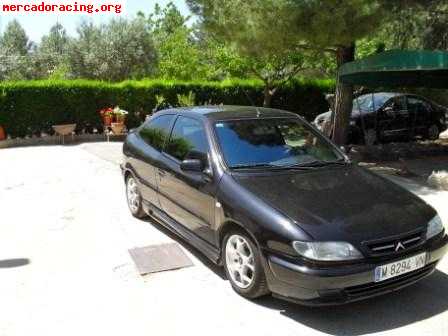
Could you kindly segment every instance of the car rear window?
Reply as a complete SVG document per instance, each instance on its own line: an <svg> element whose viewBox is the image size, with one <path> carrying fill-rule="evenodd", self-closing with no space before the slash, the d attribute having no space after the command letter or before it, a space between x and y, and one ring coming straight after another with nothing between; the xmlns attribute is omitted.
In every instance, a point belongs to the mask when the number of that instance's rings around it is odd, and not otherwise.
<svg viewBox="0 0 448 336"><path fill-rule="evenodd" d="M169 137L173 120L175 116L173 115L161 115L150 120L140 129L139 134L144 141L151 146L156 149L160 151L162 150Z"/></svg>

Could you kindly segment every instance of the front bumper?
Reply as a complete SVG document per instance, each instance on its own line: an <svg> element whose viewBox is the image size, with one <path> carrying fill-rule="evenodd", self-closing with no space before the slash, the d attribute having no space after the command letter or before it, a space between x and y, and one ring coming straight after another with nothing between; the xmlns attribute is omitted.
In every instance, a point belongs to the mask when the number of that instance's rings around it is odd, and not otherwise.
<svg viewBox="0 0 448 336"><path fill-rule="evenodd" d="M448 236L446 235L432 243L423 250L385 262L368 262L356 264L323 268L303 265L292 262L274 255L266 255L266 274L269 287L274 296L287 300L307 305L327 305L342 304L365 299L397 290L412 284L433 273L438 262L446 253L448 249ZM423 252L427 251L427 261L425 267L382 282L374 283L374 271L376 267Z"/></svg>

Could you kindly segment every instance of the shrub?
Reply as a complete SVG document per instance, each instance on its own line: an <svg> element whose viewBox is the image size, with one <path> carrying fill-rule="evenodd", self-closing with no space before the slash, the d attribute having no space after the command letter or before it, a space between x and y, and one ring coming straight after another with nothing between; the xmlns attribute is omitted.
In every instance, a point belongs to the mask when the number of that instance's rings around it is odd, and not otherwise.
<svg viewBox="0 0 448 336"><path fill-rule="evenodd" d="M102 129L102 122L98 111L105 107L118 105L129 112L126 125L131 128L140 124L147 114L151 113L162 96L166 105L180 106L179 97L193 97L195 104L261 105L263 101L263 83L253 80L229 80L218 82L195 81L190 82L154 80L130 81L115 83L81 80L67 81L24 81L0 83L0 125L4 126L8 134L13 137L20 137L38 135L42 132L51 133L51 125L66 123L78 123L77 132L90 131L94 128ZM279 88L272 102L273 107L289 110L300 114L309 120L329 109L323 94L334 90L334 83L329 80L314 81L310 80L298 80Z"/></svg>

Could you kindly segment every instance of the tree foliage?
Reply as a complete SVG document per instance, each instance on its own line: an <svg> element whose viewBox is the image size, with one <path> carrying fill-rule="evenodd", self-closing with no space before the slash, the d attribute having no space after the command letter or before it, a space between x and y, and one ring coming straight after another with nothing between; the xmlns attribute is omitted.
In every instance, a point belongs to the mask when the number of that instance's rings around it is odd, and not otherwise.
<svg viewBox="0 0 448 336"><path fill-rule="evenodd" d="M149 28L154 38L158 56L158 69L157 73L158 77L165 79L178 79L183 80L202 79L207 77L207 69L201 61L201 51L193 36L194 28L188 26L187 23L190 18L182 15L176 6L172 3L168 3L166 7L162 8L158 5L155 6L154 13L149 16L148 20Z"/></svg>
<svg viewBox="0 0 448 336"><path fill-rule="evenodd" d="M68 51L70 40L64 28L61 24L58 23L51 27L49 34L42 37L42 39L36 51L34 62L36 66L37 76L41 78L46 78L46 77L62 79L67 76L68 68Z"/></svg>
<svg viewBox="0 0 448 336"><path fill-rule="evenodd" d="M287 1L279 0L256 0L252 1L234 0L189 0L188 3L193 12L200 16L202 25L211 38L225 45L239 57L240 63L247 72L260 79L265 83L265 94L264 105L268 107L278 85L289 80L305 69L306 57L303 51L296 50L293 46L296 42L296 37L291 34L288 27L289 17L286 12L287 8Z"/></svg>
<svg viewBox="0 0 448 336"><path fill-rule="evenodd" d="M137 79L148 76L155 71L156 58L156 54L151 34L146 28L146 22L139 17L132 20L120 19L111 20L108 24L104 24L100 26L96 26L91 23L82 23L78 29L78 38L74 39L70 44L69 51L69 63L73 78L101 79L111 81L117 81L134 78Z"/></svg>
<svg viewBox="0 0 448 336"><path fill-rule="evenodd" d="M32 65L30 57L30 53L32 52L33 46L26 33L17 20L12 20L6 27L4 34L0 38L0 80L26 79L32 77Z"/></svg>

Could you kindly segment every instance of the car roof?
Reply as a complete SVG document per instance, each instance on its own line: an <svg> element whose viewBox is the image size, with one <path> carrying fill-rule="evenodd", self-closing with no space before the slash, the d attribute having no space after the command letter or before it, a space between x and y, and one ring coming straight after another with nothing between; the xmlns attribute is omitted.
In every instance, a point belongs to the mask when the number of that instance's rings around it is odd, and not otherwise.
<svg viewBox="0 0 448 336"><path fill-rule="evenodd" d="M162 110L156 113L159 114L167 114L172 113L181 114L187 116L199 116L212 121L217 121L237 119L269 118L278 117L284 117L289 118L294 117L298 118L298 115L294 113L278 109L248 106L219 105L215 106L209 105L211 106L205 106L185 107Z"/></svg>
<svg viewBox="0 0 448 336"><path fill-rule="evenodd" d="M396 96L409 95L405 93L391 92L373 92L374 96L379 97L391 98ZM357 98L372 96L372 93L368 93L360 96Z"/></svg>

